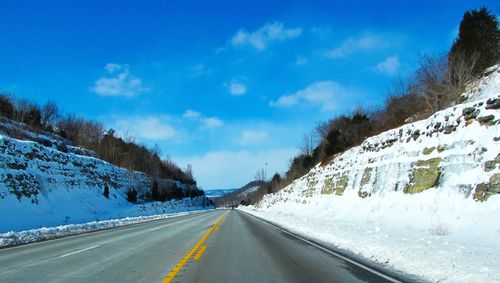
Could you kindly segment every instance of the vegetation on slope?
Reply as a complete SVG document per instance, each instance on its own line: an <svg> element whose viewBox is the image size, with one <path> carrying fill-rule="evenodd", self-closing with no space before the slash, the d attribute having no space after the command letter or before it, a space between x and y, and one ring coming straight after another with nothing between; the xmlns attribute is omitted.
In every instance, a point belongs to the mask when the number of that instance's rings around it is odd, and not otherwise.
<svg viewBox="0 0 500 283"><path fill-rule="evenodd" d="M385 103L378 109L366 109L358 108L350 114L336 117L326 122L318 124L314 131L305 135L301 152L291 160L289 168L283 177L279 176L266 183L253 195L252 199L232 200L239 203L254 203L260 200L264 194L271 193L285 187L298 178L303 176L319 163L325 164L332 160L334 156L362 143L365 139L409 122L425 119L437 111L461 102L461 94L464 90L466 83L477 76L486 68L500 62L500 32L497 18L484 7L478 10L466 11L460 24L459 33L450 50L447 54L436 56L422 56L420 64L416 71L405 80L397 80L388 92Z"/></svg>

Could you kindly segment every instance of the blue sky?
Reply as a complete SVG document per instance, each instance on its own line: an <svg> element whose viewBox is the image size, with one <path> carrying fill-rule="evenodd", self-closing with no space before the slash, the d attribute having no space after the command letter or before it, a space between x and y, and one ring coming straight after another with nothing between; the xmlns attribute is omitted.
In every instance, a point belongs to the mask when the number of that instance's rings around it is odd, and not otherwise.
<svg viewBox="0 0 500 283"><path fill-rule="evenodd" d="M483 6L498 11L494 1L204 1L0 1L0 89L42 104L49 99L54 101L67 113L72 113L96 120L124 135L134 136L138 142L151 146L158 143L164 157L169 157L183 167L191 163L199 184L206 189L237 187L251 180L258 169L265 168L269 175L285 170L291 157L298 152L303 134L313 129L317 123L347 112L357 106L373 107L381 103L391 82L413 71L421 54L439 54L447 51L456 34L461 17L466 10Z"/></svg>

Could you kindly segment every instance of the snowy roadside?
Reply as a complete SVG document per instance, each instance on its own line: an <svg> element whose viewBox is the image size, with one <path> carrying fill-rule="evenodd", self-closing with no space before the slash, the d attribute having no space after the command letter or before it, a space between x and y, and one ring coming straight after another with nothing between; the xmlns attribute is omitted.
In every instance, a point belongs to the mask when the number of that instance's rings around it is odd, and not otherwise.
<svg viewBox="0 0 500 283"><path fill-rule="evenodd" d="M157 220L204 212L212 210L213 209L207 209L203 210L196 210L192 211L152 215L148 216L128 217L125 218L91 222L79 224L71 224L52 227L45 227L17 232L12 231L10 232L0 234L0 248L4 248L36 242L59 238L91 232L141 223Z"/></svg>
<svg viewBox="0 0 500 283"><path fill-rule="evenodd" d="M398 227L372 221L360 222L347 219L342 220L336 217L324 217L298 211L281 212L268 210L262 211L257 210L253 207L240 207L241 210L276 224L294 233L311 239L329 243L341 249L348 250L364 258L381 264L391 269L414 275L433 282L500 282L500 247L497 240L484 242L479 239L473 244L470 237L438 230L445 227L436 227L435 231L415 229L414 227ZM500 231L495 235L490 235L491 238L499 238Z"/></svg>

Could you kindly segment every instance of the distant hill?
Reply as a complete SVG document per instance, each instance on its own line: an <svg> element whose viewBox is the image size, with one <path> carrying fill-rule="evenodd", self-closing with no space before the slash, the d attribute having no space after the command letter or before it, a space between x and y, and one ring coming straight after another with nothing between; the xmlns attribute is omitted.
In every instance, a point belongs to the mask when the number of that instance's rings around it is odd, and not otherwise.
<svg viewBox="0 0 500 283"><path fill-rule="evenodd" d="M229 204L229 203L238 205L241 201L246 199L251 195L257 191L260 187L262 185L266 182L263 181L252 181L237 189L214 200L214 202L216 206L221 205L225 205ZM207 191L206 194L208 193Z"/></svg>
<svg viewBox="0 0 500 283"><path fill-rule="evenodd" d="M221 197L225 195L229 194L237 190L239 190L235 188L231 189L221 189L205 190L205 196L209 198L214 198Z"/></svg>

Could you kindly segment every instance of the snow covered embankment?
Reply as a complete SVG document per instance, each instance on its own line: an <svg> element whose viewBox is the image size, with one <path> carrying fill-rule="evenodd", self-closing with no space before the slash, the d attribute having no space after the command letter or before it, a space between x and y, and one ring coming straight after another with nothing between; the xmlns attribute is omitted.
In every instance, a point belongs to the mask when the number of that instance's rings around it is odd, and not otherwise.
<svg viewBox="0 0 500 283"><path fill-rule="evenodd" d="M488 70L487 75L469 85L465 94L466 102L439 112L427 119L397 128L368 139L360 146L351 149L337 156L326 166L316 166L307 174L276 194L266 195L260 203L244 210L285 227L296 233L327 242L398 270L420 276L431 281L462 282L500 282L500 276L500 162L500 112L500 68L496 66Z"/></svg>
<svg viewBox="0 0 500 283"><path fill-rule="evenodd" d="M151 190L152 180L143 173L128 171L96 158L75 154L83 151L69 146L62 151L52 146L45 146L38 142L17 140L0 133L0 233L69 224L86 223L92 221L115 219L205 209L207 204L204 197L175 201L135 204L130 203L127 199L127 192L135 189L139 201ZM161 180L180 189L188 189L189 186L170 180ZM109 196L105 197L104 192L107 187L109 191Z"/></svg>

